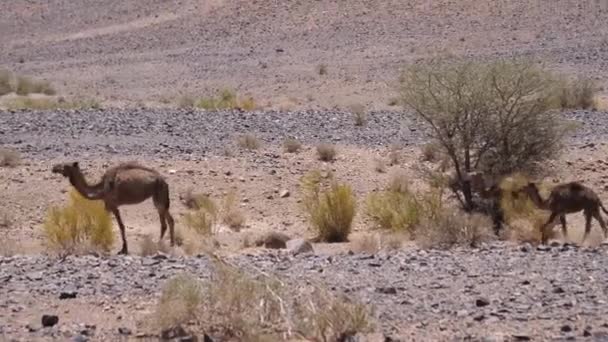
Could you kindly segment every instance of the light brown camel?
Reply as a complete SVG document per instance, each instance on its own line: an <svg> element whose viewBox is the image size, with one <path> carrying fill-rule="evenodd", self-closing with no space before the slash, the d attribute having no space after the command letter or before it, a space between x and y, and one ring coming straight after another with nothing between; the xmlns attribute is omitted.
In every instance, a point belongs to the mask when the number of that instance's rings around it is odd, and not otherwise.
<svg viewBox="0 0 608 342"><path fill-rule="evenodd" d="M119 226L123 244L119 254L128 254L127 240L125 234L125 228L118 209L120 205L138 204L152 197L154 205L158 212L161 225L160 240L164 237L168 223L170 236L170 245L174 246L174 220L169 211L170 204L169 195L169 187L165 179L155 170L145 167L133 162L122 163L107 169L99 182L91 185L87 183L77 162L57 164L52 167L52 172L61 174L66 177L78 192L88 200L104 200L106 211L114 213Z"/></svg>
<svg viewBox="0 0 608 342"><path fill-rule="evenodd" d="M592 217L598 221L604 233L604 238L608 238L608 230L604 221L600 213L600 207L604 213L608 214L597 194L591 189L578 182L574 182L564 183L556 186L552 189L548 198L543 200L535 183L531 182L515 193L526 193L539 209L552 211L550 217L541 227L541 240L544 245L547 239L545 232L546 227L550 224L559 216L564 237L567 239L566 214L579 212L583 210L586 222L584 235L581 243L584 243L591 229L591 221Z"/></svg>

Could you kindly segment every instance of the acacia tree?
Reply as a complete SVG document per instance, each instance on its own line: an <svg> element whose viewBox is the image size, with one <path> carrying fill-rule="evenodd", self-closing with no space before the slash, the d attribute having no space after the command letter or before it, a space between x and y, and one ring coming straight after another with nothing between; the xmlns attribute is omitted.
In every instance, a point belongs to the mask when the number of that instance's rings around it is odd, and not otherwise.
<svg viewBox="0 0 608 342"><path fill-rule="evenodd" d="M456 193L466 211L474 209L472 190L468 175L474 171L481 171L485 174L499 176L520 170L530 171L539 162L552 157L559 151L567 127L554 110L557 103L554 78L550 73L531 61L510 59L490 62L480 62L439 58L425 62L413 64L404 70L400 78L400 95L405 108L411 110L429 126L431 134L448 156L455 171Z"/></svg>

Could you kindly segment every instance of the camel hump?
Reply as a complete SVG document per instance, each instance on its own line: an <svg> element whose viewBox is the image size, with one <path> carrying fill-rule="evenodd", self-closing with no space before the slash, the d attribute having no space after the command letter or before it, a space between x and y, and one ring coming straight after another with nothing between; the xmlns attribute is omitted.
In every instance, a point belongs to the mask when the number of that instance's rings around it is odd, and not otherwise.
<svg viewBox="0 0 608 342"><path fill-rule="evenodd" d="M586 188L585 186L578 182L571 182L569 185L570 190L576 192L580 192L585 190Z"/></svg>

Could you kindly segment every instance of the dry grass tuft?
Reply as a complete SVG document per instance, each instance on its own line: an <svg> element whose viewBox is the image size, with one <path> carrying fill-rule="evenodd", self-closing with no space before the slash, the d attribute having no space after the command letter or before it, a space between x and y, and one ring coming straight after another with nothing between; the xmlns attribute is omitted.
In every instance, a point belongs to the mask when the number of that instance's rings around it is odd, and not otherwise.
<svg viewBox="0 0 608 342"><path fill-rule="evenodd" d="M392 145L390 149L388 157L389 161L389 166L392 166L400 164L401 158L401 152L399 146L395 145Z"/></svg>
<svg viewBox="0 0 608 342"><path fill-rule="evenodd" d="M217 220L218 212L217 207L213 201L209 198L206 200L198 204L198 208L187 213L184 218L186 226L198 234L204 236L210 236L214 234L214 227Z"/></svg>
<svg viewBox="0 0 608 342"><path fill-rule="evenodd" d="M210 111L225 110L238 109L248 111L255 110L257 106L253 97L247 97L243 99L239 99L236 91L227 88L220 91L216 97L205 97L195 100L195 106Z"/></svg>
<svg viewBox="0 0 608 342"><path fill-rule="evenodd" d="M9 71L4 69L0 69L0 96L2 96L10 93L13 92L13 88L14 88L12 79L12 75Z"/></svg>
<svg viewBox="0 0 608 342"><path fill-rule="evenodd" d="M387 190L392 192L403 193L409 193L409 188L410 178L404 170L397 170L392 172L389 179L387 186Z"/></svg>
<svg viewBox="0 0 608 342"><path fill-rule="evenodd" d="M337 153L336 149L333 145L325 143L324 143L317 145L316 149L317 151L318 159L322 161L329 162L334 161Z"/></svg>
<svg viewBox="0 0 608 342"><path fill-rule="evenodd" d="M178 107L181 108L194 108L195 104L196 104L196 100L193 96L189 95L183 95L179 97L178 102Z"/></svg>
<svg viewBox="0 0 608 342"><path fill-rule="evenodd" d="M297 139L293 138L286 138L283 144L284 146L285 151L289 153L295 153L301 150L302 145L301 144Z"/></svg>
<svg viewBox="0 0 608 342"><path fill-rule="evenodd" d="M159 253L170 254L170 249L164 241L155 242L153 238L150 234L145 234L140 243L140 256L150 256L155 255Z"/></svg>
<svg viewBox="0 0 608 342"><path fill-rule="evenodd" d="M85 251L91 249L109 252L115 240L115 237L112 231L112 224L110 215L108 214L102 201L94 201L88 200L81 196L76 190L72 188L69 193L69 201L67 205L63 207L51 207L47 213L47 216L43 226L44 232L49 246L62 252L72 253Z"/></svg>
<svg viewBox="0 0 608 342"><path fill-rule="evenodd" d="M327 65L325 64L319 64L317 67L317 72L318 74L324 76L322 75L327 75L328 71L327 69Z"/></svg>
<svg viewBox="0 0 608 342"><path fill-rule="evenodd" d="M349 106L349 111L352 113L354 121L355 126L364 126L367 121L367 115L366 110L364 105L360 104L354 104Z"/></svg>
<svg viewBox="0 0 608 342"><path fill-rule="evenodd" d="M599 90L599 88L592 79L580 77L571 81L564 78L558 81L558 90L559 104L562 109L583 109L596 108L595 97Z"/></svg>
<svg viewBox="0 0 608 342"><path fill-rule="evenodd" d="M416 242L424 248L449 248L455 245L459 245L473 247L477 247L481 243L489 240L493 238L492 223L488 217L478 214L467 214L452 208L445 208L435 217L424 220L416 232Z"/></svg>
<svg viewBox="0 0 608 342"><path fill-rule="evenodd" d="M441 147L439 144L432 142L424 145L423 144L422 151L422 161L435 162L441 159L441 153L442 155Z"/></svg>
<svg viewBox="0 0 608 342"><path fill-rule="evenodd" d="M263 341L290 340L296 338L323 341L335 341L345 334L371 331L374 327L371 317L371 313L366 307L343 296L337 296L320 286L304 285L292 286L271 275L260 271L246 272L231 264L212 255L213 267L211 277L200 279L190 274L181 274L168 281L165 285L154 316L155 326L161 329L181 327L188 325L189 329L211 334L214 339L222 340Z"/></svg>
<svg viewBox="0 0 608 342"><path fill-rule="evenodd" d="M303 177L301 187L303 191L304 199L303 203L305 211L313 228L314 228L320 241L329 242L342 242L347 241L351 230L353 220L356 213L356 200L354 194L349 185L345 184L340 184L331 179L329 184L323 184L323 178L318 171L314 171Z"/></svg>
<svg viewBox="0 0 608 342"><path fill-rule="evenodd" d="M381 159L379 158L375 158L374 161L374 170L379 173L386 173L386 166L385 162Z"/></svg>
<svg viewBox="0 0 608 342"><path fill-rule="evenodd" d="M193 275L185 273L181 273L168 280L163 287L161 296L157 305L155 316L156 326L162 330L179 327L187 323L196 319L200 311L200 307L203 302L204 295L204 291L203 283Z"/></svg>
<svg viewBox="0 0 608 342"><path fill-rule="evenodd" d="M38 94L53 95L57 93L56 92L49 82L45 81L34 80L28 77L20 76L17 79L17 85L15 91L18 95Z"/></svg>
<svg viewBox="0 0 608 342"><path fill-rule="evenodd" d="M245 224L246 218L243 212L239 207L239 201L237 196L235 192L231 190L226 196L222 202L220 213L221 221L226 225L232 229L237 231L241 229Z"/></svg>
<svg viewBox="0 0 608 342"><path fill-rule="evenodd" d="M368 196L367 203L366 212L381 228L388 229L398 232L405 232L412 235L420 221L422 213L422 208L415 195L407 191L389 191L391 190L373 193Z"/></svg>
<svg viewBox="0 0 608 342"><path fill-rule="evenodd" d="M19 152L13 149L7 148L0 148L0 167L14 167L18 166L21 160Z"/></svg>
<svg viewBox="0 0 608 342"><path fill-rule="evenodd" d="M261 141L251 133L247 133L242 135L237 139L237 143L239 147L244 149L251 150L256 150L260 148L261 146Z"/></svg>
<svg viewBox="0 0 608 342"><path fill-rule="evenodd" d="M39 98L20 97L12 99L5 102L6 107L11 110L21 110L25 109L42 110L65 109L92 109L101 108L100 103L95 100L89 99L77 99L69 101L62 98L57 99L49 98Z"/></svg>

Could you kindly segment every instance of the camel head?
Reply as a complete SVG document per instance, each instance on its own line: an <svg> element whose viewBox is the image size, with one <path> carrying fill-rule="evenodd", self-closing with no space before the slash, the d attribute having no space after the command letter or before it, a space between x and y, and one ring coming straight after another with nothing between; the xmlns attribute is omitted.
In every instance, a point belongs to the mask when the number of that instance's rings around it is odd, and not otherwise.
<svg viewBox="0 0 608 342"><path fill-rule="evenodd" d="M80 170L78 162L72 162L68 163L64 163L56 164L52 167L52 173L58 173L64 176L64 177L68 177L76 172Z"/></svg>

